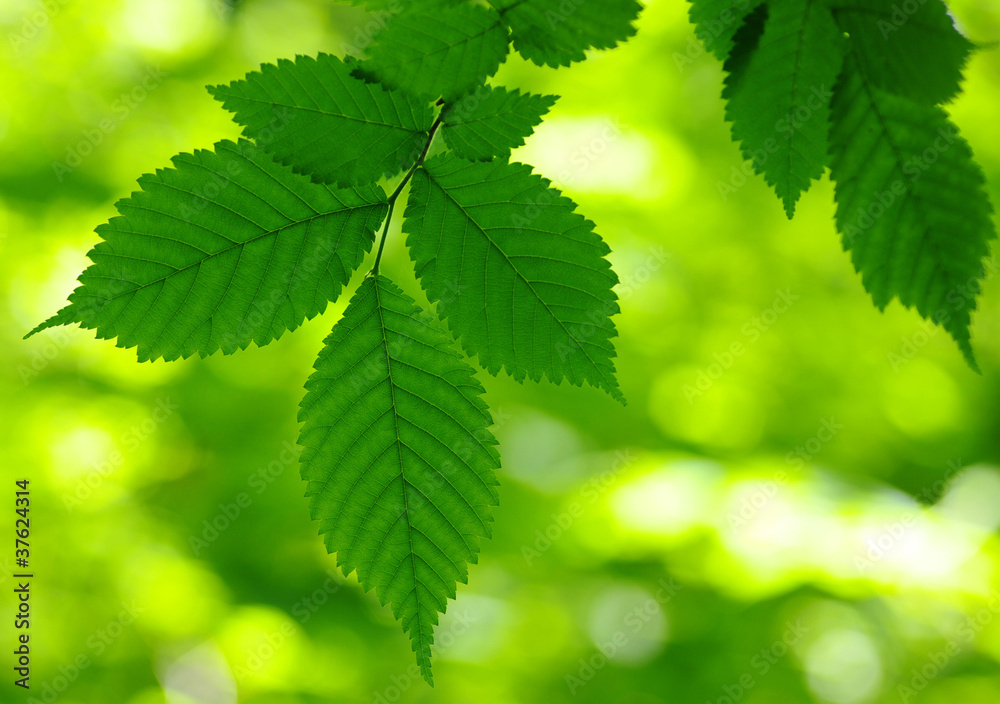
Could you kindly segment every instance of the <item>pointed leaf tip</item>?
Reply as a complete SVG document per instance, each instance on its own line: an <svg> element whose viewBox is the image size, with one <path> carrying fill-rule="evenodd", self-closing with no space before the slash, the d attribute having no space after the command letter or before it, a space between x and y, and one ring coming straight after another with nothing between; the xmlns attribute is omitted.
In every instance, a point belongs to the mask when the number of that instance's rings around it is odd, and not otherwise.
<svg viewBox="0 0 1000 704"><path fill-rule="evenodd" d="M310 499L310 511L345 574L356 570L363 589L374 589L381 604L387 603L409 637L424 679L432 684L430 653L439 616L455 596L458 583L467 581L468 564L474 562L492 521L492 507L496 505L499 461L482 387L445 332L425 320L415 302L387 278L377 274L365 278L319 353L301 405L301 471Z"/></svg>
<svg viewBox="0 0 1000 704"><path fill-rule="evenodd" d="M968 145L942 108L883 90L862 66L863 56L851 55L834 91L831 136L831 171L837 205L836 221L863 284L877 306L882 308L894 298L945 328L956 341L971 369L979 371L970 344L969 328L990 243L996 236L990 201L985 190L985 178ZM933 162L926 159L928 151L937 155ZM913 170L919 162L926 168Z"/></svg>
<svg viewBox="0 0 1000 704"><path fill-rule="evenodd" d="M81 274L78 287L70 297L71 304L30 333L68 322L78 322L104 339L116 339L120 347L136 347L139 360L172 359L245 349L252 341L262 346L324 311L328 302L336 299L374 241L374 230L386 215L386 194L377 186L337 189L314 183L281 164L247 140L218 142L214 149L175 156L173 166L139 178L141 190L115 204L120 214L96 230L102 239L88 255L94 263Z"/></svg>

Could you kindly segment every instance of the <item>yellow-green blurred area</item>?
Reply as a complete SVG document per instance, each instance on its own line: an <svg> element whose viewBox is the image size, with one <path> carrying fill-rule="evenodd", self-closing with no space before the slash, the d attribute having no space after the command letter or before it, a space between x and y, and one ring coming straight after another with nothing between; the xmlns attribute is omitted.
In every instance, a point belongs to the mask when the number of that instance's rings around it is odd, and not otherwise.
<svg viewBox="0 0 1000 704"><path fill-rule="evenodd" d="M31 479L32 688L29 694L11 685L13 544L3 549L3 702L58 701L64 704L311 704L321 702L547 703L996 702L1000 694L1000 279L992 262L974 321L973 342L984 375L971 372L946 334L895 303L882 314L871 304L834 231L832 189L825 179L806 195L791 223L760 177L742 178L743 162L723 120L720 64L697 46L681 0L647 2L635 40L565 70L540 69L512 55L497 82L563 98L516 158L533 164L575 200L610 244L621 297L617 364L628 407L591 388L517 383L483 374L504 462L494 532L436 632L434 690L416 679L408 641L389 612L351 578L338 577L309 516L295 457L296 409L314 358L361 276L325 314L264 348L173 363L138 364L133 353L76 328L52 330L22 342L21 335L62 306L116 200L129 195L139 175L169 165L169 157L240 133L202 86L232 80L264 62L300 54L361 52L382 19L324 0L0 0L0 367L4 526L13 527L14 479ZM984 48L969 61L964 95L949 107L986 171L993 203L1000 202L1000 52ZM960 0L951 7L963 32L983 45L1000 40L1000 7L988 0ZM422 302L396 221L381 269Z"/></svg>

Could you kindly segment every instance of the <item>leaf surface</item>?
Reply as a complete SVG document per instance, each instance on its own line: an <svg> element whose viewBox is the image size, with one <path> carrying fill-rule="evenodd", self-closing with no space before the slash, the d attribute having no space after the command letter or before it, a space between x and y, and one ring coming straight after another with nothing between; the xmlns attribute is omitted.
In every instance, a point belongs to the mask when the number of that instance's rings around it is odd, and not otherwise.
<svg viewBox="0 0 1000 704"><path fill-rule="evenodd" d="M526 58L539 65L557 67L584 60L586 49L610 49L634 35L636 30L633 24L643 7L635 0L488 0L491 5L499 11L505 23L510 27L514 48Z"/></svg>
<svg viewBox="0 0 1000 704"><path fill-rule="evenodd" d="M850 57L837 87L833 104L831 175L836 185L837 223L864 285L879 308L884 308L894 297L945 328L954 337L971 367L976 368L968 330L990 241L996 236L983 173L975 162L970 148L941 108L888 93L870 82L854 57Z"/></svg>
<svg viewBox="0 0 1000 704"><path fill-rule="evenodd" d="M729 54L724 63L724 68L727 73L722 98L727 99L739 90L739 85L745 76L752 57L760 42L768 16L768 4L762 4L750 12L732 38L732 46Z"/></svg>
<svg viewBox="0 0 1000 704"><path fill-rule="evenodd" d="M939 104L951 100L960 90L963 68L975 45L957 31L945 5L939 0L916 0L906 3L895 0L832 0L834 16L841 29L850 35L852 49L860 66L872 84L880 89L930 104Z"/></svg>
<svg viewBox="0 0 1000 704"><path fill-rule="evenodd" d="M749 14L759 7L764 6L764 0L690 0L689 19L696 28L695 33L704 46L722 61L726 61L733 50L736 34Z"/></svg>
<svg viewBox="0 0 1000 704"><path fill-rule="evenodd" d="M386 214L386 194L377 186L337 189L315 183L280 164L248 141L217 143L214 151L201 150L173 157L174 166L139 178L140 190L115 205L121 215L96 229L102 239L88 255L94 263L83 272L68 306L29 334L52 326L76 322L105 339L116 338L119 347L137 347L139 360L185 358L197 352L205 357L219 349L228 354L255 342L262 346L325 310L327 302L335 300L374 242L374 231Z"/></svg>
<svg viewBox="0 0 1000 704"><path fill-rule="evenodd" d="M448 146L458 155L466 159L487 161L495 157L508 157L512 149L522 145L555 102L557 96L546 96L520 93L517 89L509 91L502 87L492 87L484 86L462 98L447 109L444 115L442 135Z"/></svg>
<svg viewBox="0 0 1000 704"><path fill-rule="evenodd" d="M372 73L383 85L434 99L441 97L450 101L495 73L509 51L507 31L496 11L486 7L462 4L405 12L391 20L386 28L377 35L369 53L370 58L364 65L365 71Z"/></svg>
<svg viewBox="0 0 1000 704"><path fill-rule="evenodd" d="M831 91L843 61L844 39L823 0L784 0L770 4L762 35L756 48L740 71L729 75L723 95L727 100L726 117L732 124L733 139L741 143L744 155L775 189L790 218L801 193L809 188L811 181L821 176L827 164Z"/></svg>
<svg viewBox="0 0 1000 704"><path fill-rule="evenodd" d="M280 60L227 85L208 87L210 91L244 128L244 134L286 164L320 182L350 185L371 183L409 168L419 155L433 120L433 113L427 102L408 93L389 90L352 76L355 67L335 57L320 53L317 58L298 56L294 61Z"/></svg>
<svg viewBox="0 0 1000 704"><path fill-rule="evenodd" d="M382 605L388 603L408 634L423 676L431 683L431 649L434 627L460 582L467 583L467 563L476 563L481 539L491 535L491 507L498 504L496 470L500 463L490 428L492 420L471 367L462 360L445 333L420 318L416 303L384 276L367 277L325 343L306 386L299 419L304 422L299 441L302 446L301 472L308 485L311 513L346 576L355 570L365 591L374 588Z"/></svg>
<svg viewBox="0 0 1000 704"><path fill-rule="evenodd" d="M576 205L524 164L502 162L469 162L449 154L429 160L414 176L403 227L419 281L470 356L478 355L480 364L495 376L502 368L519 381L546 376L556 384L564 378L579 386L585 381L624 402L615 377L613 337L617 334L609 316L620 312L613 287L618 281L605 256L611 251L593 230L594 224L575 212Z"/></svg>

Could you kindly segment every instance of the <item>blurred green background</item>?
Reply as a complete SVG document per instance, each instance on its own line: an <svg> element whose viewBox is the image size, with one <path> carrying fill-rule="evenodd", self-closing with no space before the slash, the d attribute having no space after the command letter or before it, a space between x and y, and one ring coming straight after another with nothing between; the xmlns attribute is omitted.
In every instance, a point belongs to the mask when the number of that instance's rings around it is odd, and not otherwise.
<svg viewBox="0 0 1000 704"><path fill-rule="evenodd" d="M414 679L409 643L389 613L352 578L338 577L309 517L294 456L296 406L321 341L341 314L349 293L322 316L264 349L171 363L137 364L134 353L75 328L54 330L21 342L23 333L61 307L116 201L172 156L240 133L202 86L227 81L280 56L362 50L379 18L325 0L1 0L0 5L0 334L0 459L12 507L14 478L30 477L32 490L34 698L68 704L310 704L320 702L418 702L655 704L681 702L994 702L1000 700L1000 373L1000 277L990 276L974 320L973 341L984 375L973 375L948 337L896 303L880 314L871 304L834 232L832 190L825 179L804 198L792 223L759 177L722 196L743 163L723 121L720 64L696 45L681 0L648 1L635 40L565 70L540 69L512 55L497 76L502 84L563 97L517 158L533 164L577 201L612 247L621 303L618 369L629 404L623 409L599 391L481 376L495 412L504 465L494 534L438 630L434 690ZM992 200L1000 203L1000 52L984 49L968 65L965 93L951 110L987 172ZM956 0L952 8L962 30L979 43L1000 40L1000 8L991 0ZM423 302L395 223L382 270ZM3 602L11 607L12 550L1 555ZM7 669L0 702L28 702ZM5 615L3 650L13 643L12 619Z"/></svg>

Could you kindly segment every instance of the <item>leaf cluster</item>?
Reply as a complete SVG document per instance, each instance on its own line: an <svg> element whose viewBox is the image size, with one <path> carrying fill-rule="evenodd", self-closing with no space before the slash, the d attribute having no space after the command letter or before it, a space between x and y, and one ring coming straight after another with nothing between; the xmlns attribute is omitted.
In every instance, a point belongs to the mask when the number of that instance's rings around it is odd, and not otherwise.
<svg viewBox="0 0 1000 704"><path fill-rule="evenodd" d="M596 386L624 403L615 378L612 317L618 311L607 245L573 203L527 165L508 161L553 105L557 97L526 94L487 83L513 47L535 63L559 66L584 59L587 48L609 48L631 35L639 5L633 0L493 0L490 6L454 0L410 0L379 34L365 57L303 56L262 66L241 79L208 89L243 129L243 138L172 158L173 166L139 178L140 190L116 204L119 215L96 229L101 238L66 307L28 334L74 322L137 352L139 360L171 360L267 344L322 312L338 298L381 235L374 263L319 352L300 407L302 466L313 518L346 575L352 572L400 619L428 683L434 627L490 532L499 464L491 417L468 357L493 374ZM446 330L378 270L395 204L410 187L403 228L417 278Z"/></svg>
<svg viewBox="0 0 1000 704"><path fill-rule="evenodd" d="M691 0L690 17L706 47L724 61L726 114L744 156L774 189L791 218L799 197L828 169L835 186L836 223L864 285L880 310L895 298L946 329L956 341L972 369L977 369L968 329L984 273L983 261L996 234L983 173L943 106L959 94L963 68L975 46L958 31L942 0L899 3L894 0Z"/></svg>

